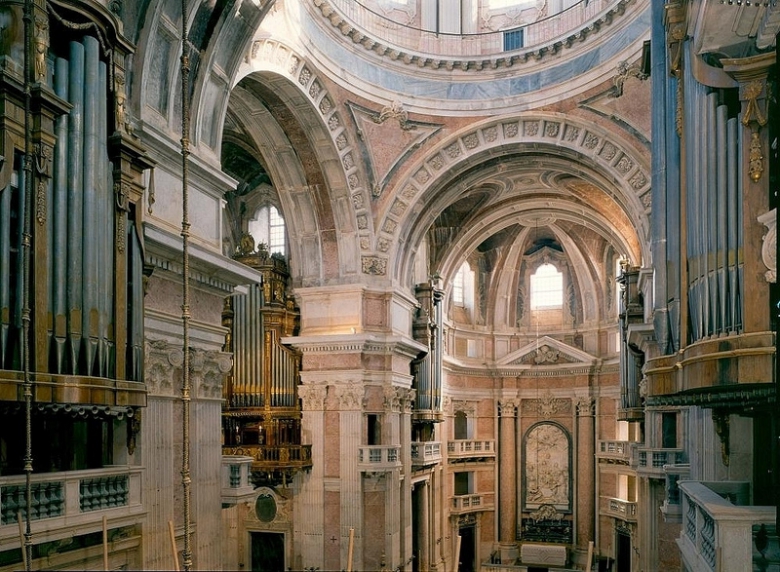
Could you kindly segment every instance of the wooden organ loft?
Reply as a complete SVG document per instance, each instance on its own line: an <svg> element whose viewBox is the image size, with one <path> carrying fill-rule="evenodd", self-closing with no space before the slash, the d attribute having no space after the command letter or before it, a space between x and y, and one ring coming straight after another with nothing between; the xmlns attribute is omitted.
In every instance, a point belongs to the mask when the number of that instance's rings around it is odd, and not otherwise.
<svg viewBox="0 0 780 572"><path fill-rule="evenodd" d="M288 270L284 257L270 254L262 242L255 251L252 238L246 235L235 259L259 271L262 275L262 283L250 285L246 293L226 298L223 314L223 325L228 328L225 350L234 354L233 370L225 384L223 418L223 455L238 455L252 457L252 478L255 486L286 484L298 470L311 468L311 445L301 445L301 410L297 394L301 357L299 353L281 343L281 337L295 335L298 327L299 313L287 291Z"/></svg>

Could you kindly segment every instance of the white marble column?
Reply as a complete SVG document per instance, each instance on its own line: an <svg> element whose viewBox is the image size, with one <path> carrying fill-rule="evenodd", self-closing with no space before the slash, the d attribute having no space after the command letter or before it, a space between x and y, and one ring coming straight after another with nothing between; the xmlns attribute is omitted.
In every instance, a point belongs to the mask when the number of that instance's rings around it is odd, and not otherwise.
<svg viewBox="0 0 780 572"><path fill-rule="evenodd" d="M334 385L339 408L339 436L340 440L339 455L339 498L340 506L338 539L342 546L342 561L338 568L346 568L347 552L350 528L354 529L353 570L363 570L363 542L377 540L364 538L363 527L363 491L362 474L357 465L363 430L363 409L364 386L352 383Z"/></svg>
<svg viewBox="0 0 780 572"><path fill-rule="evenodd" d="M497 507L499 507L499 539L501 550L501 563L514 563L517 557L516 531L517 527L517 447L516 428L517 400L506 399L499 402L498 409L500 418L499 433L499 486Z"/></svg>
<svg viewBox="0 0 780 572"><path fill-rule="evenodd" d="M300 486L300 492L294 496L294 551L291 564L293 569L300 569L304 567L323 567L323 555L324 549L323 526L324 488L323 473L325 449L324 408L327 386L305 384L298 387L298 393L302 403L302 443L312 445L312 471L298 473L295 478L296 485Z"/></svg>

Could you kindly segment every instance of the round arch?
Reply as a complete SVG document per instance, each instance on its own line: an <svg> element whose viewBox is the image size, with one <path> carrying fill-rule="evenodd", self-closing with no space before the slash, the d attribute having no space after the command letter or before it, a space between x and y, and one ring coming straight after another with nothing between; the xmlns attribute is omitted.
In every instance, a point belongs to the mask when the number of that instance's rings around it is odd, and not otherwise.
<svg viewBox="0 0 780 572"><path fill-rule="evenodd" d="M414 262L414 254L427 229L439 213L466 187L462 177L488 161L498 164L502 157L526 155L551 159L568 166L569 173L588 180L619 206L631 228L623 230L636 234L636 246L625 253L637 264L650 262L649 240L650 186L648 160L627 142L597 126L563 114L534 112L508 118L491 119L456 134L434 147L424 158L413 165L396 185L400 192L393 201L385 200L378 227L376 248L393 262L392 271L393 279L403 282L402 277L410 275Z"/></svg>

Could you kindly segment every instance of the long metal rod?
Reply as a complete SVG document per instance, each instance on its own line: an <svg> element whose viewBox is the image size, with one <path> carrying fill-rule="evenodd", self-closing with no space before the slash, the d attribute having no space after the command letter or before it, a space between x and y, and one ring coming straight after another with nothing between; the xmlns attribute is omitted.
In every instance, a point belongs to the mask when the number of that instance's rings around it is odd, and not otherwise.
<svg viewBox="0 0 780 572"><path fill-rule="evenodd" d="M24 49L23 62L24 76L25 146L24 167L25 174L24 215L22 219L23 230L22 245L23 252L22 293L23 302L22 309L22 345L23 379L25 410L25 455L24 459L26 507L25 522L24 545L23 549L26 554L26 570L32 570L32 537L31 526L32 504L32 475L33 469L32 446L32 406L33 390L30 369L30 327L31 323L30 280L30 268L32 253L31 227L32 207L32 143L31 130L33 126L31 87L33 80L33 0L25 0L23 17L24 25Z"/></svg>
<svg viewBox="0 0 780 572"><path fill-rule="evenodd" d="M190 444L190 351L189 328L190 315L189 298L189 247L190 225L188 213L188 168L190 149L189 135L190 131L190 105L189 96L190 70L188 28L187 22L188 14L188 0L182 0L181 5L182 22L181 35L181 98L182 116L181 120L182 190L182 226L181 230L182 244L182 320L183 332L182 413L182 472L184 536L184 545L182 558L183 569L188 572L192 567L190 508L191 485L189 452Z"/></svg>

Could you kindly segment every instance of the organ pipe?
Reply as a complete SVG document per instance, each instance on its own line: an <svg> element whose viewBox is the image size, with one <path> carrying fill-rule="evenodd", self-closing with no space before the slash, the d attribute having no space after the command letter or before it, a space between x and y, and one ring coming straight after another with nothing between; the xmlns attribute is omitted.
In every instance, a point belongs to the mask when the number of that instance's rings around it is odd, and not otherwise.
<svg viewBox="0 0 780 572"><path fill-rule="evenodd" d="M83 219L83 171L81 167L83 163L83 126L84 48L81 43L73 41L70 45L70 67L69 88L71 109L68 130L68 238L67 242L68 274L69 278L67 282L68 316L71 367L75 370L79 361L83 328L82 281L82 246L81 242Z"/></svg>
<svg viewBox="0 0 780 572"><path fill-rule="evenodd" d="M52 343L53 347L55 369L54 373L65 373L67 333L67 313L68 255L67 251L68 237L68 138L69 114L63 114L55 121L55 132L58 143L55 147L53 167L54 206L53 247L50 254L53 261L51 278L52 290L51 296L54 331ZM64 100L69 100L69 61L64 58L57 58L55 63L54 86L55 94Z"/></svg>
<svg viewBox="0 0 780 572"><path fill-rule="evenodd" d="M739 182L742 176L742 163L739 159L743 145L737 117L729 117L728 105L719 104L720 94L715 91L708 93L708 89L688 75L685 94L685 105L691 120L686 122L684 135L688 152L693 159L687 172L685 184L687 201L686 218L687 233L686 253L688 269L688 305L691 328L690 341L738 331L741 326L742 267L739 259L741 252L742 221Z"/></svg>
<svg viewBox="0 0 780 572"><path fill-rule="evenodd" d="M98 61L99 57L97 40L86 36L83 43L85 48L84 99L84 109L83 184L83 233L82 237L83 267L82 297L83 301L83 342L85 346L86 375L93 375L98 347L98 303L99 295L97 245L99 224L92 216L98 211L97 187L97 131L99 123L97 98L98 92Z"/></svg>

